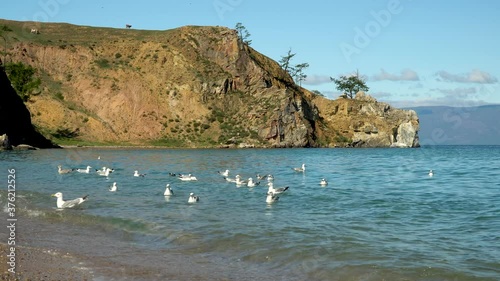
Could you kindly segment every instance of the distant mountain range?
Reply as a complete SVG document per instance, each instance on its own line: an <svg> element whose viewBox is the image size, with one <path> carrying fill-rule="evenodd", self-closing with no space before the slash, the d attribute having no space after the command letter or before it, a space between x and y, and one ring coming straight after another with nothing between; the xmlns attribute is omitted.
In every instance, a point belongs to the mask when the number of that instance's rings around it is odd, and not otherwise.
<svg viewBox="0 0 500 281"><path fill-rule="evenodd" d="M420 126L419 136L421 145L500 145L500 105L484 105L486 106L469 107L428 106L409 108L415 110L419 116Z"/></svg>

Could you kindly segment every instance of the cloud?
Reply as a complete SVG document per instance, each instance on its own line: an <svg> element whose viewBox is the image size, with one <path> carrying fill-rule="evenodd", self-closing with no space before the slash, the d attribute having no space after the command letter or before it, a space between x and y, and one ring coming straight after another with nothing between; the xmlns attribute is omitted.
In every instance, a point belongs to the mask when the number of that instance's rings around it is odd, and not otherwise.
<svg viewBox="0 0 500 281"><path fill-rule="evenodd" d="M438 76L437 81L453 82L464 83L473 83L488 84L492 84L498 82L497 78L486 72L476 69L468 73L462 74L456 75L458 74L452 74L446 71L440 71L435 74Z"/></svg>
<svg viewBox="0 0 500 281"><path fill-rule="evenodd" d="M305 81L301 82L304 84L309 85L319 85L327 83L332 83L330 76L320 75L311 75L306 77Z"/></svg>
<svg viewBox="0 0 500 281"><path fill-rule="evenodd" d="M466 98L470 96L475 96L476 92L477 94L477 89L474 87L468 87L470 88L465 88L445 89L432 89L439 92L445 95L446 96L453 97Z"/></svg>
<svg viewBox="0 0 500 281"><path fill-rule="evenodd" d="M374 81L380 81L384 80L395 81L419 81L420 79L418 75L415 71L408 69L406 69L402 70L400 74L392 74L387 72L383 69L381 69L380 73L373 75L371 79Z"/></svg>

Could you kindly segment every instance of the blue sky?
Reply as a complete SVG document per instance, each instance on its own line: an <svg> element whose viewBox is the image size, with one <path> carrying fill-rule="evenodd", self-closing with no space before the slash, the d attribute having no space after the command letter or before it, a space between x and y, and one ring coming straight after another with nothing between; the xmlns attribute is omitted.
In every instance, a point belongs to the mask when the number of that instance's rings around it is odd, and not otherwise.
<svg viewBox="0 0 500 281"><path fill-rule="evenodd" d="M293 64L308 62L310 66L305 71L309 78L301 85L311 90L318 90L330 98L336 98L339 93L329 78L349 74L357 70L366 77L369 93L379 100L400 107L427 105L469 106L484 104L500 104L500 19L498 15L500 1L492 0L476 1L390 0L328 1L312 0L306 1L236 0L136 1L120 0L22 0L3 2L0 9L0 18L15 20L30 20L48 22L62 22L84 25L123 28L125 24L130 24L136 29L165 30L187 25L216 25L234 28L237 22L241 22L251 34L252 48L277 61L290 50L297 55L292 59Z"/></svg>

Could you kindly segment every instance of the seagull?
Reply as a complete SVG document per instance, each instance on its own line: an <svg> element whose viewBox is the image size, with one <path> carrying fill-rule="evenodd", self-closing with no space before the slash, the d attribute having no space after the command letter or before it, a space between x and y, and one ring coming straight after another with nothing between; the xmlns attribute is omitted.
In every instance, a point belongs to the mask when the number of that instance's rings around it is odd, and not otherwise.
<svg viewBox="0 0 500 281"><path fill-rule="evenodd" d="M293 168L294 171L299 172L305 172L306 168L305 169L305 164L302 164L301 168Z"/></svg>
<svg viewBox="0 0 500 281"><path fill-rule="evenodd" d="M108 177L109 175L113 170L109 168L103 167L103 169L102 170L98 170L96 171L99 175Z"/></svg>
<svg viewBox="0 0 500 281"><path fill-rule="evenodd" d="M274 176L271 174L270 173L267 177L268 182L270 182L274 181Z"/></svg>
<svg viewBox="0 0 500 281"><path fill-rule="evenodd" d="M236 177L234 179L226 177L224 177L225 180L229 182L239 182L237 181L241 179L241 176L240 175L236 175Z"/></svg>
<svg viewBox="0 0 500 281"><path fill-rule="evenodd" d="M197 179L194 175L193 177L192 174L187 174L189 175L180 175L179 178L180 180L185 181L197 181Z"/></svg>
<svg viewBox="0 0 500 281"><path fill-rule="evenodd" d="M268 183L269 188L268 189L268 193L270 192L274 195L283 193L284 192L289 188L288 186L284 187L276 188L275 190L273 183Z"/></svg>
<svg viewBox="0 0 500 281"><path fill-rule="evenodd" d="M327 180L323 178L320 182L321 187L322 186L324 186L328 185L328 184Z"/></svg>
<svg viewBox="0 0 500 281"><path fill-rule="evenodd" d="M246 184L248 183L245 181L241 180L241 176L237 175L236 178L235 182L237 186L247 185Z"/></svg>
<svg viewBox="0 0 500 281"><path fill-rule="evenodd" d="M170 196L174 194L171 188L170 189L170 184L166 184L166 188L164 192L164 196Z"/></svg>
<svg viewBox="0 0 500 281"><path fill-rule="evenodd" d="M253 178L249 178L247 184L248 187L254 187L260 184L260 182L255 182L254 183Z"/></svg>
<svg viewBox="0 0 500 281"><path fill-rule="evenodd" d="M137 177L143 177L147 174L140 174L136 169L134 172L134 175L132 176Z"/></svg>
<svg viewBox="0 0 500 281"><path fill-rule="evenodd" d="M84 202L88 199L88 195L78 198L72 200L64 201L63 199L63 195L61 192L57 192L57 193L50 195L53 197L57 197L57 208L61 209L68 208L72 208L79 205Z"/></svg>
<svg viewBox="0 0 500 281"><path fill-rule="evenodd" d="M75 170L78 172L81 173L88 173L86 174L90 173L90 170L91 166L88 166L84 169L80 168Z"/></svg>
<svg viewBox="0 0 500 281"><path fill-rule="evenodd" d="M199 201L199 197L197 195L196 197L194 193L190 193L189 200L188 198L188 203L194 203Z"/></svg>
<svg viewBox="0 0 500 281"><path fill-rule="evenodd" d="M434 173L433 174L433 170L430 170L428 175L431 177L432 177Z"/></svg>
<svg viewBox="0 0 500 281"><path fill-rule="evenodd" d="M272 203L278 201L279 197L275 195L271 192L267 192L266 203Z"/></svg>
<svg viewBox="0 0 500 281"><path fill-rule="evenodd" d="M258 174L257 173L256 177L258 180L262 180L266 179L267 175L260 176L262 175Z"/></svg>
<svg viewBox="0 0 500 281"><path fill-rule="evenodd" d="M58 173L61 174L65 174L69 173L73 171L73 169L63 169L61 165L58 165Z"/></svg>
<svg viewBox="0 0 500 281"><path fill-rule="evenodd" d="M110 186L109 190L110 192L114 192L117 191L117 187L116 182L115 183L114 181L112 186Z"/></svg>
<svg viewBox="0 0 500 281"><path fill-rule="evenodd" d="M219 174L225 177L228 177L229 175L229 170L226 169L226 170L222 172L220 171L218 171Z"/></svg>

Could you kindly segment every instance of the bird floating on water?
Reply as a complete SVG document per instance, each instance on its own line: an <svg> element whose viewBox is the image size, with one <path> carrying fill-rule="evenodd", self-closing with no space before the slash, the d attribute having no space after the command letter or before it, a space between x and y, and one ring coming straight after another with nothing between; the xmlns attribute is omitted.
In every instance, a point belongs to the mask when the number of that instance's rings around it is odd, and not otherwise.
<svg viewBox="0 0 500 281"><path fill-rule="evenodd" d="M171 188L170 189L170 184L166 184L166 188L164 192L164 196L170 196L174 194Z"/></svg>
<svg viewBox="0 0 500 281"><path fill-rule="evenodd" d="M299 172L305 172L306 168L305 164L302 164L301 168L292 168L294 171Z"/></svg>
<svg viewBox="0 0 500 281"><path fill-rule="evenodd" d="M430 170L428 174L431 178L432 177L434 173L433 170Z"/></svg>
<svg viewBox="0 0 500 281"><path fill-rule="evenodd" d="M220 171L218 171L219 174L225 177L228 177L229 175L229 170L226 169L226 170L222 172Z"/></svg>
<svg viewBox="0 0 500 281"><path fill-rule="evenodd" d="M195 193L190 193L190 195L188 199L188 203L195 203L199 201L199 197L194 194Z"/></svg>
<svg viewBox="0 0 500 281"><path fill-rule="evenodd" d="M327 180L323 178L320 182L321 187L322 186L324 186L328 185L328 184Z"/></svg>
<svg viewBox="0 0 500 281"><path fill-rule="evenodd" d="M57 199L57 203L56 201L57 207L57 208L62 209L68 208L72 208L81 204L86 201L87 201L88 197L88 195L86 195L86 196L74 199L65 201L64 199L63 201L63 196L62 192L58 192L50 196L58 198Z"/></svg>
<svg viewBox="0 0 500 281"><path fill-rule="evenodd" d="M280 194L286 191L290 187L286 186L287 187L274 188L274 184L270 182L268 184L269 188L268 189L268 194L270 191L273 195Z"/></svg>
<svg viewBox="0 0 500 281"><path fill-rule="evenodd" d="M260 184L260 182L255 182L254 183L253 178L249 178L247 182L247 186L250 187L254 187Z"/></svg>
<svg viewBox="0 0 500 281"><path fill-rule="evenodd" d="M61 174L65 174L69 173L73 171L73 169L63 169L61 165L58 165L58 173Z"/></svg>
<svg viewBox="0 0 500 281"><path fill-rule="evenodd" d="M185 181L197 181L197 178L191 174L186 175L182 175L182 173L179 177L180 180Z"/></svg>
<svg viewBox="0 0 500 281"><path fill-rule="evenodd" d="M143 174L139 173L136 169L134 172L134 175L132 176L137 177L143 177L147 174Z"/></svg>
<svg viewBox="0 0 500 281"><path fill-rule="evenodd" d="M77 172L82 173L88 173L86 174L90 173L90 169L93 167L89 166L88 166L84 169L80 168L76 169Z"/></svg>
<svg viewBox="0 0 500 281"><path fill-rule="evenodd" d="M267 192L266 203L271 203L275 202L279 200L279 197L271 192Z"/></svg>
<svg viewBox="0 0 500 281"><path fill-rule="evenodd" d="M109 190L110 192L114 192L117 191L117 184L116 182L112 182L114 183L110 186Z"/></svg>
<svg viewBox="0 0 500 281"><path fill-rule="evenodd" d="M96 170L97 174L101 176L105 176L108 177L109 175L113 170L110 168L104 167L100 170Z"/></svg>

